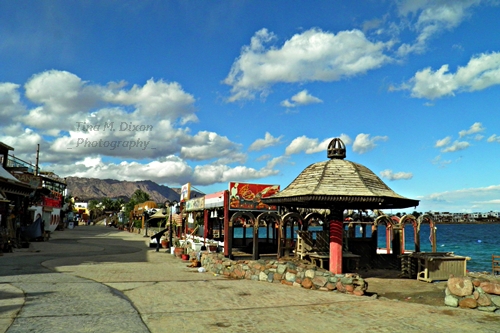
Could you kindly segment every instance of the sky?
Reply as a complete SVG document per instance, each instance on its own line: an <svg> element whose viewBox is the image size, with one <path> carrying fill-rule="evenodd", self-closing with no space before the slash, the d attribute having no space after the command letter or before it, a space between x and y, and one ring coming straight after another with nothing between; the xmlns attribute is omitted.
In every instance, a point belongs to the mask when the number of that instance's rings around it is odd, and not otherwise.
<svg viewBox="0 0 500 333"><path fill-rule="evenodd" d="M175 188L187 183L207 194L227 189L230 181L287 186L309 165L327 160L326 148L333 138L341 138L346 146L348 160L368 167L397 193L421 202L407 211L432 212L479 212L500 211L500 126L499 107L500 85L500 0L446 0L274 1L244 0L204 1L24 0L0 2L0 141L14 148L14 156L35 164L37 145L40 145L40 167L64 177L70 176L125 180L150 180Z"/></svg>

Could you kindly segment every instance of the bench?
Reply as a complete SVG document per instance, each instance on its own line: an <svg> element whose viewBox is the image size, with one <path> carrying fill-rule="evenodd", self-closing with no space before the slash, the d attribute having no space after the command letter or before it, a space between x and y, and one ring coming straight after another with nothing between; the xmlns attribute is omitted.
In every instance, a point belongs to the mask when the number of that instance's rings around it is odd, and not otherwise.
<svg viewBox="0 0 500 333"><path fill-rule="evenodd" d="M318 266L318 262L319 262L319 266L320 268L324 268L324 261L325 261L329 260L330 256L328 252L312 252L308 254L311 261L314 265Z"/></svg>
<svg viewBox="0 0 500 333"><path fill-rule="evenodd" d="M492 255L492 273L493 275L500 274L500 255Z"/></svg>

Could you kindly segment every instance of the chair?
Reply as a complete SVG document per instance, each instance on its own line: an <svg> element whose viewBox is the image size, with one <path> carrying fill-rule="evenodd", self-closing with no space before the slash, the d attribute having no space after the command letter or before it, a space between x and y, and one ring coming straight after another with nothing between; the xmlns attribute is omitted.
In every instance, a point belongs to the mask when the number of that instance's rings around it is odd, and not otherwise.
<svg viewBox="0 0 500 333"><path fill-rule="evenodd" d="M316 240L315 245L313 249L314 252L309 253L309 256L312 262L317 266L316 262L319 261L320 268L324 268L324 261L329 260L330 256L330 248L329 231L321 231L316 233Z"/></svg>
<svg viewBox="0 0 500 333"><path fill-rule="evenodd" d="M303 258L311 253L313 248L313 242L312 233L309 231L297 231L296 253L299 258L300 259L304 259Z"/></svg>

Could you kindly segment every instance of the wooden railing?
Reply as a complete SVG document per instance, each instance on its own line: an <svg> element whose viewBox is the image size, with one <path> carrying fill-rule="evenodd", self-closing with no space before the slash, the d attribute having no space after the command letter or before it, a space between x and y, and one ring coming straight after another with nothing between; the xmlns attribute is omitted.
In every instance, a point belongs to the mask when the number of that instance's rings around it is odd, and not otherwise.
<svg viewBox="0 0 500 333"><path fill-rule="evenodd" d="M500 255L492 255L492 273L493 275L500 274Z"/></svg>

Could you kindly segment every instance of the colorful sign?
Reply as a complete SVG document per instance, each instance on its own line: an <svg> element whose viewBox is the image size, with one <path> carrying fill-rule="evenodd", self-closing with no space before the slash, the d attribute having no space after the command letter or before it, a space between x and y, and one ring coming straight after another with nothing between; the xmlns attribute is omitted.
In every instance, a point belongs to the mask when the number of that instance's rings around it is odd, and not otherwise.
<svg viewBox="0 0 500 333"><path fill-rule="evenodd" d="M195 198L191 199L186 202L186 211L196 211L203 210L205 206L205 198L203 197L199 197L201 198Z"/></svg>
<svg viewBox="0 0 500 333"><path fill-rule="evenodd" d="M190 183L187 183L181 187L180 202L183 202L189 200L190 196Z"/></svg>
<svg viewBox="0 0 500 333"><path fill-rule="evenodd" d="M267 205L261 202L262 197L263 198L269 197L279 192L281 186L277 185L251 184L245 183L229 182L229 209L232 210L277 211L277 206L273 205Z"/></svg>

